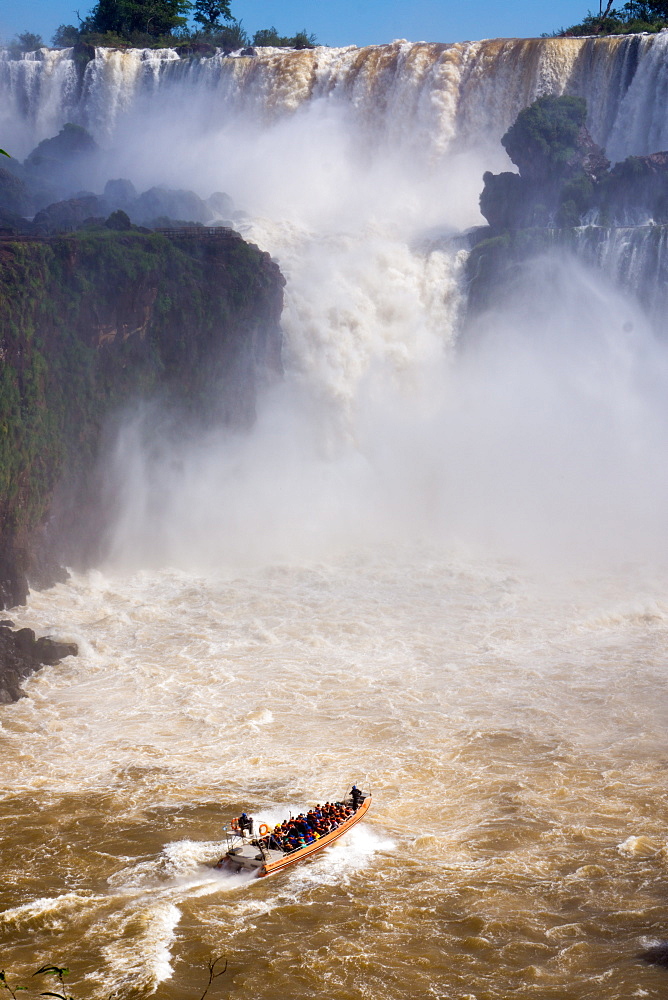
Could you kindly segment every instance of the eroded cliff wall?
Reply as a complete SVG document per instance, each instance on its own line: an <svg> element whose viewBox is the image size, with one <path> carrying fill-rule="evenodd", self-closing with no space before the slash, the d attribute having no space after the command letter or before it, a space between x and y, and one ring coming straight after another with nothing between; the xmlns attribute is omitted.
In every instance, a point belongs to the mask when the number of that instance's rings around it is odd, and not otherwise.
<svg viewBox="0 0 668 1000"><path fill-rule="evenodd" d="M93 474L103 430L110 417L131 401L162 394L188 419L247 425L253 421L257 381L280 371L280 320L283 280L277 265L264 253L231 231L210 235L91 232L38 241L0 241L0 604L6 608L24 601L29 582L41 587L59 577L61 560L86 558L92 536L90 506L96 503Z"/></svg>

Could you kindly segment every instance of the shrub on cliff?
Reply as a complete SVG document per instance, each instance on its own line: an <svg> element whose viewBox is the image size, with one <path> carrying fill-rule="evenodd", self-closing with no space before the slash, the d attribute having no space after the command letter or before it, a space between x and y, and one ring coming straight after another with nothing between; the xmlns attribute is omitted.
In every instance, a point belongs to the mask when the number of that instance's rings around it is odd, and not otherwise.
<svg viewBox="0 0 668 1000"><path fill-rule="evenodd" d="M280 36L275 27L266 29L262 29L254 33L252 44L257 47L289 47L299 49L312 48L318 44L315 35L306 33L306 28L292 36Z"/></svg>
<svg viewBox="0 0 668 1000"><path fill-rule="evenodd" d="M565 37L592 35L624 34L640 32L658 32L668 25L668 2L664 0L629 0L619 9L615 9L611 1L597 15L590 13L579 23L555 33L560 36Z"/></svg>
<svg viewBox="0 0 668 1000"><path fill-rule="evenodd" d="M27 52L33 52L43 47L45 43L43 42L42 37L38 34L26 31L18 34L14 40L10 43L9 48L10 53L14 56L19 56Z"/></svg>
<svg viewBox="0 0 668 1000"><path fill-rule="evenodd" d="M79 29L73 25L69 24L61 24L56 30L52 38L52 45L56 48L66 48L73 47L78 42L80 35Z"/></svg>
<svg viewBox="0 0 668 1000"><path fill-rule="evenodd" d="M581 170L594 175L606 169L609 164L600 148L594 144L586 128L586 101L581 97L548 95L537 100L519 114L515 122L502 138L502 144L524 178L543 181L572 176Z"/></svg>

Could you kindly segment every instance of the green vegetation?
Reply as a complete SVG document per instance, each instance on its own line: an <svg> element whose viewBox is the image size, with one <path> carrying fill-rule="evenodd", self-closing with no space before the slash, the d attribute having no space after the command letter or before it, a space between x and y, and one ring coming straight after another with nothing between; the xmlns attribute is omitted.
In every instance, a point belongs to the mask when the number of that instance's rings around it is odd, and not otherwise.
<svg viewBox="0 0 668 1000"><path fill-rule="evenodd" d="M10 53L16 58L26 52L32 52L44 47L45 44L40 35L28 31L18 34L9 46Z"/></svg>
<svg viewBox="0 0 668 1000"><path fill-rule="evenodd" d="M298 49L313 48L317 43L316 39L314 35L309 35L305 29L290 37L280 36L275 27L270 27L272 28L259 30L254 34L252 45L259 47L289 47Z"/></svg>
<svg viewBox="0 0 668 1000"><path fill-rule="evenodd" d="M186 419L220 419L240 423L250 422L254 411L254 356L260 357L276 332L280 314L282 279L270 257L238 237L173 240L126 230L126 218L120 211L108 220L114 226L40 241L0 242L0 537L30 550L30 538L49 512L55 486L65 475L70 482L83 481L95 464L101 429L109 414L133 401L168 394Z"/></svg>
<svg viewBox="0 0 668 1000"><path fill-rule="evenodd" d="M221 18L227 21L233 20L230 9L230 4L229 0L196 0L193 7L194 11L193 19L202 26L202 31L207 34L212 34L221 30L223 26L221 22Z"/></svg>
<svg viewBox="0 0 668 1000"><path fill-rule="evenodd" d="M590 11L580 24L555 32L557 36L564 37L592 35L623 34L641 32L657 32L668 26L668 0L631 0L618 8L613 6L615 0L606 0L605 6L601 4L598 16Z"/></svg>
<svg viewBox="0 0 668 1000"><path fill-rule="evenodd" d="M583 225L595 221L600 225L640 225L668 223L668 153L662 152L629 158L611 167L603 149L594 142L586 126L586 104L583 98L547 96L539 99L519 114L515 122L501 140L519 173L484 174L480 207L490 226L497 231L522 229L538 226L563 228Z"/></svg>
<svg viewBox="0 0 668 1000"><path fill-rule="evenodd" d="M581 133L586 121L587 107L584 98L568 96L559 97L550 95L539 99L522 111L501 141L511 159L524 173L528 169L533 176L557 175L561 177L568 173L577 156Z"/></svg>
<svg viewBox="0 0 668 1000"><path fill-rule="evenodd" d="M71 47L80 42L113 47L177 47L207 55L206 45L231 50L248 46L252 41L241 23L232 16L230 0L98 0L89 14L76 26L69 24L59 25L51 41L55 47ZM281 46L297 48L313 48L317 43L315 36L304 29L291 36L280 35L274 26L254 33L252 44L256 46ZM12 44L16 53L31 50L31 39L39 39L36 48L43 44L39 37L24 33ZM196 27L189 26L189 17L195 23Z"/></svg>
<svg viewBox="0 0 668 1000"><path fill-rule="evenodd" d="M145 34L152 38L159 38L187 25L187 15L192 7L190 0L100 0L80 26L82 34L110 34L130 39L136 34Z"/></svg>

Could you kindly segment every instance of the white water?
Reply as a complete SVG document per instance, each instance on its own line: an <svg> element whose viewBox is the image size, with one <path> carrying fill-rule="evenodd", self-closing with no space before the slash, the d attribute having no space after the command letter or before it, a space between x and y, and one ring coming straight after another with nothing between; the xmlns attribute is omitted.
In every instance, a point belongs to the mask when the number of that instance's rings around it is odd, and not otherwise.
<svg viewBox="0 0 668 1000"><path fill-rule="evenodd" d="M296 991L331 998L590 996L660 995L662 971L633 964L642 940L668 926L663 890L665 855L664 785L668 376L664 343L638 303L567 258L545 258L458 344L463 257L451 234L476 221L482 170L503 166L497 140L523 104L545 89L586 91L599 129L624 156L662 138L663 110L647 97L663 73L664 36L642 40L639 70L626 90L630 42L566 40L332 51L183 65L170 54L106 53L88 69L82 101L65 91L66 54L8 69L41 80L26 114L18 108L22 84L12 84L9 125L27 146L76 112L107 145L107 169L136 181L227 191L250 212L243 231L278 257L288 281L284 319L286 379L259 401L257 425L249 435L216 430L185 447L161 442L152 406L128 418L107 471L120 500L112 548L105 566L33 598L15 620L76 638L81 655L28 681L29 699L2 710L0 739L6 879L0 928L17 972L62 956L89 977L95 993L192 994L191 968L215 953L230 959L230 996L284 997ZM249 884L220 878L204 866L222 850L221 822L244 805L271 820L316 799L339 795L353 779L370 785L376 798L367 823L346 843L289 876Z"/></svg>

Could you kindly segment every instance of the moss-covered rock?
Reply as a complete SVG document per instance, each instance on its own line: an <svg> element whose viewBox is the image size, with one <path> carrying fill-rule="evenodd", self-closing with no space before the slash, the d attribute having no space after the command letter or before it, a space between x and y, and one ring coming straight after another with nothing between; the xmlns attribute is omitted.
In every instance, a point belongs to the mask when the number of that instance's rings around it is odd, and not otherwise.
<svg viewBox="0 0 668 1000"><path fill-rule="evenodd" d="M160 392L170 394L187 416L244 424L252 422L258 373L280 370L280 318L283 278L270 257L234 233L170 238L104 229L40 241L0 242L0 603L7 607L25 600L28 579L43 585L53 578L60 558L86 560L89 546L79 530L78 504L83 496L90 507L94 488L89 475L97 456L102 428L111 412L130 401ZM53 502L55 487L66 499L56 511Z"/></svg>
<svg viewBox="0 0 668 1000"><path fill-rule="evenodd" d="M540 225L575 226L595 206L595 185L606 173L610 165L603 151L593 140L586 127L586 102L582 98L567 96L545 96L524 109L501 141L520 173L485 174L483 190L480 201L481 211L493 228L516 229Z"/></svg>

